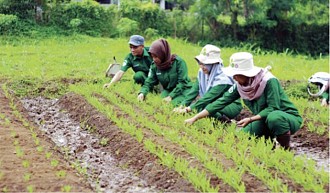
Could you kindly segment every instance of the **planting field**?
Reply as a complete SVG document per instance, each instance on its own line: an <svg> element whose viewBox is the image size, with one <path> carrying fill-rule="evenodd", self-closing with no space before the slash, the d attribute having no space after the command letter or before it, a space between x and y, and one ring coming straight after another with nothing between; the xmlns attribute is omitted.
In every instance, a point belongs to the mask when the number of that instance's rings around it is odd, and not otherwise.
<svg viewBox="0 0 330 193"><path fill-rule="evenodd" d="M0 101L0 188L1 192L100 192L275 192L329 192L329 108L321 108L318 101L309 97L305 89L307 77L318 71L328 71L328 58L311 59L303 56L292 56L287 53L280 54L264 52L255 53L255 64L261 66L272 65L274 75L281 80L285 89L303 117L304 125L292 138L292 151L286 151L278 147L273 150L271 142L249 136L239 131L234 124L222 124L210 119L201 120L190 126L184 125L184 120L193 114L177 115L172 113L173 107L163 103L157 94L149 94L143 103L137 101L137 94L140 88L131 81L132 72L126 73L122 81L109 89L102 89L103 84L111 80L105 78L104 72L114 55L120 63L128 52L127 40L101 39L76 36L47 39L26 39L2 38L0 46L0 68L1 78ZM201 47L170 39L172 50L187 61L190 76L194 81L198 68L192 57L198 54ZM222 48L222 57L226 65L230 55L238 50ZM237 119L249 115L249 111L245 108ZM238 51L248 51L248 47Z"/></svg>

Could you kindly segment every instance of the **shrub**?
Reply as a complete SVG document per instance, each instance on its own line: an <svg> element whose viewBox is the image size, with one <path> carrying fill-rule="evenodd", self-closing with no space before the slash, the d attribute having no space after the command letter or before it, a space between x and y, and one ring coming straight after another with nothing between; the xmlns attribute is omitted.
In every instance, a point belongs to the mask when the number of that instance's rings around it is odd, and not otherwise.
<svg viewBox="0 0 330 193"><path fill-rule="evenodd" d="M18 17L14 15L12 15L0 14L0 34L9 34L14 31L15 31L15 30L17 26L18 21Z"/></svg>
<svg viewBox="0 0 330 193"><path fill-rule="evenodd" d="M125 37L131 35L132 32L136 33L136 34L140 32L139 27L139 23L136 21L132 20L128 18L121 18L118 24L117 29L120 37Z"/></svg>

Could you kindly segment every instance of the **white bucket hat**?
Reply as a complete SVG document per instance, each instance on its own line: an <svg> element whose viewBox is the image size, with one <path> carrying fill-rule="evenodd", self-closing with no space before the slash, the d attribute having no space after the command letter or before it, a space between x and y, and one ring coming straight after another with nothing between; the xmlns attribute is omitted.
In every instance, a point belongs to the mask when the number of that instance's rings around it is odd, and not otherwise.
<svg viewBox="0 0 330 193"><path fill-rule="evenodd" d="M230 58L230 65L229 67L223 68L223 72L227 75L229 76L233 76L238 74L243 75L249 77L253 77L258 74L261 70L261 68L259 67L254 66L253 59L253 55L247 52L237 52L239 53L234 53Z"/></svg>
<svg viewBox="0 0 330 193"><path fill-rule="evenodd" d="M202 49L199 55L195 57L196 60L204 64L209 64L222 63L222 59L220 57L220 48L217 47L213 45L207 44Z"/></svg>
<svg viewBox="0 0 330 193"><path fill-rule="evenodd" d="M316 97L322 95L324 91L328 88L330 79L330 74L326 72L317 72L308 79L308 87L307 85L308 92L310 95ZM314 93L311 89L311 83L314 84L318 85L318 92Z"/></svg>

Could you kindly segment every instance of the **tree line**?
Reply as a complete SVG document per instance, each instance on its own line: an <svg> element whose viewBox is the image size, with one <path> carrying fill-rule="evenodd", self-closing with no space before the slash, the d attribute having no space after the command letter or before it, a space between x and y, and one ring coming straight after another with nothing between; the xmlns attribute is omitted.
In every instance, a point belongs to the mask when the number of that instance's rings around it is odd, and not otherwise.
<svg viewBox="0 0 330 193"><path fill-rule="evenodd" d="M167 0L175 6L170 10L162 10L150 0L121 0L119 8L117 5L103 6L93 0L82 0L81 2L66 0L0 0L0 33L6 35L30 34L32 29L37 31L41 29L49 33L65 34L80 33L94 36L113 37L126 37L133 33L143 35L148 38L165 37L169 36L184 39L191 42L203 44L208 43L218 44L224 46L238 47L249 44L252 49L262 49L280 52L288 50L294 53L316 56L329 54L329 3L325 0L243 0Z"/></svg>

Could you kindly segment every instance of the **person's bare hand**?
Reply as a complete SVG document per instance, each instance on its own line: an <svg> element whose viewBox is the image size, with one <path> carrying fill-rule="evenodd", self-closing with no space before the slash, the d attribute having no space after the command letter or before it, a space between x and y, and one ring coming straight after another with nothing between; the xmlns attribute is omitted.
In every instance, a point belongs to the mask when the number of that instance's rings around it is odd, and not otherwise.
<svg viewBox="0 0 330 193"><path fill-rule="evenodd" d="M173 109L173 112L179 113L181 110L181 109L185 108L181 105L180 106Z"/></svg>
<svg viewBox="0 0 330 193"><path fill-rule="evenodd" d="M104 84L103 88L109 88L111 85L111 83L106 83L108 84Z"/></svg>
<svg viewBox="0 0 330 193"><path fill-rule="evenodd" d="M169 96L168 96L164 98L163 97L163 101L167 103L170 103L172 100L173 99Z"/></svg>
<svg viewBox="0 0 330 193"><path fill-rule="evenodd" d="M321 106L326 107L328 106L327 100L326 99L322 99L321 104Z"/></svg>
<svg viewBox="0 0 330 193"><path fill-rule="evenodd" d="M244 127L251 122L250 118L245 118L237 122L237 126L240 127Z"/></svg>
<svg viewBox="0 0 330 193"><path fill-rule="evenodd" d="M186 125L190 125L195 124L193 123L197 120L193 117L188 119L187 119L184 121Z"/></svg>
<svg viewBox="0 0 330 193"><path fill-rule="evenodd" d="M139 102L140 101L143 101L145 97L144 97L143 93L140 93L137 98Z"/></svg>

